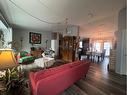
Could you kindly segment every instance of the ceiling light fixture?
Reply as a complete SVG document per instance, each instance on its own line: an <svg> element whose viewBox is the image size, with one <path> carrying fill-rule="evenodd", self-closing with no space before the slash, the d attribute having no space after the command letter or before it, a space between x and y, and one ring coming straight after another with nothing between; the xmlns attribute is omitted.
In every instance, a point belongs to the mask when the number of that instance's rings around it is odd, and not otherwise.
<svg viewBox="0 0 127 95"><path fill-rule="evenodd" d="M93 18L94 17L93 13L89 12L88 15L88 17Z"/></svg>

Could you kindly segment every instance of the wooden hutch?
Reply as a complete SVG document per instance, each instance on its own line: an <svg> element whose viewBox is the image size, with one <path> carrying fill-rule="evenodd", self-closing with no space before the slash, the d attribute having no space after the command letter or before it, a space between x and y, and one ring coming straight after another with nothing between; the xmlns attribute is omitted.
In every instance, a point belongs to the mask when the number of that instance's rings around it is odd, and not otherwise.
<svg viewBox="0 0 127 95"><path fill-rule="evenodd" d="M59 54L61 58L62 59L66 61L67 61L71 62L75 60L76 46L77 46L76 43L77 45L76 40L77 40L76 36L65 36L61 38L60 37L59 44Z"/></svg>

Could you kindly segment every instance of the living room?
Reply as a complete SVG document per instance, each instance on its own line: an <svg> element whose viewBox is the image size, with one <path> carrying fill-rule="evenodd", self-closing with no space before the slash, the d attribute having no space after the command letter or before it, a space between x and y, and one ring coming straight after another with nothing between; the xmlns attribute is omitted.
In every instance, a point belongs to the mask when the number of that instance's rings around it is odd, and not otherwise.
<svg viewBox="0 0 127 95"><path fill-rule="evenodd" d="M34 88L31 87L31 83L27 82L33 78L28 75L32 72L37 72L41 70L39 69L45 70L52 69L52 67L56 67L62 65L66 63L76 62L79 64L77 61L87 61L91 63L86 78L77 81L70 85L59 94L63 95L70 95L69 92L73 95L120 95L126 95L126 86L125 88L127 71L126 69L127 65L126 58L127 60L127 56L126 46L127 48L126 40L127 42L126 35L127 37L126 28L126 0L112 0L108 1L104 0L96 0L96 2L89 0L81 0L77 1L75 0L63 1L53 0L55 1L37 0L20 0L22 1L14 0L1 0L0 3L0 46L1 52L5 50L13 52L13 56L16 58L13 61L12 66L14 65L13 63L18 63L18 67L24 74L27 79L23 83L28 86L23 86L25 89L18 88L21 89L19 92L13 91L13 95L20 92L25 95L30 95L31 92L34 95L42 95L40 94L34 93ZM0 56L2 61L0 63L7 57ZM104 81L98 82L101 78L105 78ZM26 54L25 59L19 59ZM113 89L104 90L104 89L110 87ZM3 70L4 65L0 65L2 70ZM1 91L0 89L0 94L7 91ZM30 90L23 93L24 90ZM45 93L51 92L47 90ZM38 65L34 66L36 62ZM92 89L93 93L89 90ZM6 66L5 70L6 72L7 68ZM124 81L121 84L120 81ZM98 84L100 86L94 86ZM110 77L106 77L109 75ZM96 79L96 77L100 79ZM38 73L34 74L37 75Z"/></svg>

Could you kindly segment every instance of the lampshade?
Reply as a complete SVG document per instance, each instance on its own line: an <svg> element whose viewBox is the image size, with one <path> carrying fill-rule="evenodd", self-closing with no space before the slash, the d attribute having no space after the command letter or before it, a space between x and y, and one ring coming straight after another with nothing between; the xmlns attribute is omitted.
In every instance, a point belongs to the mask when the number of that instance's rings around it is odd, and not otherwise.
<svg viewBox="0 0 127 95"><path fill-rule="evenodd" d="M12 49L0 49L0 70L1 70L14 67L17 66L15 57L13 52Z"/></svg>

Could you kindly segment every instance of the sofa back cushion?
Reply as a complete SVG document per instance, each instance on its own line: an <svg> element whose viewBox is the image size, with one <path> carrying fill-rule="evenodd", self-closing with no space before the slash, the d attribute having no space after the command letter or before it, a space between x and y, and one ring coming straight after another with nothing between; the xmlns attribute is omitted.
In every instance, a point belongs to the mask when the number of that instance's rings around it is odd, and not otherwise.
<svg viewBox="0 0 127 95"><path fill-rule="evenodd" d="M74 62L68 63L60 66L48 69L39 71L34 74L34 77L35 83L39 80L47 77L51 75L56 74L63 71L68 70L68 69L73 67L76 66L76 67L84 62L79 61L76 61Z"/></svg>
<svg viewBox="0 0 127 95"><path fill-rule="evenodd" d="M42 70L38 72L37 71L34 75L34 79L37 81L41 79L49 76L57 73L58 71L58 73L66 70L74 66L76 66L80 64L82 62L77 61L75 62L68 63L57 67L56 67L44 70Z"/></svg>
<svg viewBox="0 0 127 95"><path fill-rule="evenodd" d="M70 68L71 67L77 66L83 63L80 61L77 61L69 63L70 64Z"/></svg>
<svg viewBox="0 0 127 95"><path fill-rule="evenodd" d="M56 67L44 70L42 70L38 72L35 73L34 76L35 83L39 80L49 76L57 73L58 71L58 73L62 71L67 70L69 67L70 69L70 64L66 64L64 65L63 65Z"/></svg>

